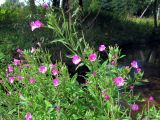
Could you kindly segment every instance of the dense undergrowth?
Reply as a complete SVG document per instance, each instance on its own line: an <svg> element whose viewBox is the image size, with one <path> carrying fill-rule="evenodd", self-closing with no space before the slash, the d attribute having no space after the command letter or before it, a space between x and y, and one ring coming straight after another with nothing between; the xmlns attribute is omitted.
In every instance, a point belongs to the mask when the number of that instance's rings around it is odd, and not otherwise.
<svg viewBox="0 0 160 120"><path fill-rule="evenodd" d="M70 23L68 21L68 17L62 9L54 10L54 9L48 10L44 14L35 16L35 18L27 18L20 22L8 24L4 24L0 27L5 28L0 31L0 40L1 44L0 49L0 61L1 65L0 76L0 118L11 120L19 119L34 120L54 120L65 120L69 119L74 120L97 120L122 120L147 120L151 119L158 120L160 116L160 109L151 104L155 101L153 96L151 96L144 101L140 95L134 95L134 87L141 84L143 73L140 66L136 60L130 61L131 63L126 66L119 65L119 60L123 58L126 55L121 55L121 51L117 45L103 45L106 44L113 44L118 41L121 45L124 41L126 42L135 41L136 38L139 41L145 41L147 36L145 35L151 36L153 24L150 19L129 18L124 20L108 15L100 14L92 21L94 14L90 14L85 21L85 23L78 23L76 18ZM106 54L105 58L101 59L101 54ZM83 71L84 74L78 74L78 70ZM85 67L88 70L78 69L81 67ZM70 72L72 67L73 67L75 71ZM145 105L140 107L141 103ZM67 61L63 60L67 57ZM81 81L82 77L84 81Z"/></svg>

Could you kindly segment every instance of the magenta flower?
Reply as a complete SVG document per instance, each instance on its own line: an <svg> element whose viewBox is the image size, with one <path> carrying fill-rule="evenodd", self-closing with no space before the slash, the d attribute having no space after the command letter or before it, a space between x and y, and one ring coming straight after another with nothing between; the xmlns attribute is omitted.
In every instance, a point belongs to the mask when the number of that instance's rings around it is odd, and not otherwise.
<svg viewBox="0 0 160 120"><path fill-rule="evenodd" d="M115 79L114 77L114 82L116 86L120 87L124 85L124 79L121 77L116 77Z"/></svg>
<svg viewBox="0 0 160 120"><path fill-rule="evenodd" d="M134 85L132 85L131 87L130 85L130 90L133 91L134 89Z"/></svg>
<svg viewBox="0 0 160 120"><path fill-rule="evenodd" d="M33 46L31 49L31 53L34 53L36 50Z"/></svg>
<svg viewBox="0 0 160 120"><path fill-rule="evenodd" d="M13 71L13 67L9 64L7 65L8 73L12 73Z"/></svg>
<svg viewBox="0 0 160 120"><path fill-rule="evenodd" d="M92 74L94 77L98 74L94 71Z"/></svg>
<svg viewBox="0 0 160 120"><path fill-rule="evenodd" d="M140 73L141 72L141 68L137 68L136 71L136 73Z"/></svg>
<svg viewBox="0 0 160 120"><path fill-rule="evenodd" d="M19 53L23 53L23 50L19 49L15 50Z"/></svg>
<svg viewBox="0 0 160 120"><path fill-rule="evenodd" d="M30 84L33 84L37 81L33 78L30 78L29 80Z"/></svg>
<svg viewBox="0 0 160 120"><path fill-rule="evenodd" d="M149 99L150 102L153 102L154 101L154 97L152 96L150 96Z"/></svg>
<svg viewBox="0 0 160 120"><path fill-rule="evenodd" d="M72 62L76 65L80 63L81 62L81 58L77 55L73 55L75 56L72 56Z"/></svg>
<svg viewBox="0 0 160 120"><path fill-rule="evenodd" d="M105 94L105 91L107 90L102 90L101 93L104 94Z"/></svg>
<svg viewBox="0 0 160 120"><path fill-rule="evenodd" d="M27 120L32 120L32 117L31 113L26 113L25 117L26 119Z"/></svg>
<svg viewBox="0 0 160 120"><path fill-rule="evenodd" d="M39 28L43 27L43 23L38 20L34 21L30 23L31 29L32 31L38 28Z"/></svg>
<svg viewBox="0 0 160 120"><path fill-rule="evenodd" d="M25 78L22 76L17 76L15 77L19 80L23 80Z"/></svg>
<svg viewBox="0 0 160 120"><path fill-rule="evenodd" d="M42 6L43 8L47 10L49 7L50 6L46 3L45 2Z"/></svg>
<svg viewBox="0 0 160 120"><path fill-rule="evenodd" d="M104 97L107 101L108 99L109 101L110 97L109 95L105 95Z"/></svg>
<svg viewBox="0 0 160 120"><path fill-rule="evenodd" d="M106 46L104 45L100 45L99 47L99 51L101 51L101 52L105 50L106 48Z"/></svg>
<svg viewBox="0 0 160 120"><path fill-rule="evenodd" d="M131 62L131 65L132 67L137 69L138 67L138 65L137 60L136 62L135 60Z"/></svg>
<svg viewBox="0 0 160 120"><path fill-rule="evenodd" d="M60 85L59 84L59 79L57 78L56 77L53 81L53 85L56 86Z"/></svg>
<svg viewBox="0 0 160 120"><path fill-rule="evenodd" d="M26 64L23 66L27 67L30 67L30 64Z"/></svg>
<svg viewBox="0 0 160 120"><path fill-rule="evenodd" d="M112 60L111 65L115 65L115 61L113 61Z"/></svg>
<svg viewBox="0 0 160 120"><path fill-rule="evenodd" d="M142 118L142 120L147 120L144 118Z"/></svg>
<svg viewBox="0 0 160 120"><path fill-rule="evenodd" d="M47 70L47 67L45 66L40 66L39 68L39 72L44 74Z"/></svg>
<svg viewBox="0 0 160 120"><path fill-rule="evenodd" d="M58 70L53 69L52 72L52 73L54 76L58 75L59 71L58 73Z"/></svg>
<svg viewBox="0 0 160 120"><path fill-rule="evenodd" d="M96 60L97 59L97 55L94 53L93 53L89 55L88 59L92 62Z"/></svg>
<svg viewBox="0 0 160 120"><path fill-rule="evenodd" d="M21 64L21 60L15 59L14 58L13 64L16 65L20 65Z"/></svg>
<svg viewBox="0 0 160 120"><path fill-rule="evenodd" d="M112 56L112 59L117 59L117 57L116 56Z"/></svg>
<svg viewBox="0 0 160 120"><path fill-rule="evenodd" d="M55 108L57 112L58 111L62 109L60 108L62 107L58 106Z"/></svg>
<svg viewBox="0 0 160 120"><path fill-rule="evenodd" d="M11 83L13 83L15 79L14 77L9 77L10 84Z"/></svg>
<svg viewBox="0 0 160 120"><path fill-rule="evenodd" d="M132 112L133 111L138 111L139 109L139 108L138 104L135 104L135 103L131 105Z"/></svg>
<svg viewBox="0 0 160 120"><path fill-rule="evenodd" d="M0 84L3 84L5 82L2 80L0 80Z"/></svg>
<svg viewBox="0 0 160 120"><path fill-rule="evenodd" d="M51 70L55 69L56 64L50 64L50 68Z"/></svg>

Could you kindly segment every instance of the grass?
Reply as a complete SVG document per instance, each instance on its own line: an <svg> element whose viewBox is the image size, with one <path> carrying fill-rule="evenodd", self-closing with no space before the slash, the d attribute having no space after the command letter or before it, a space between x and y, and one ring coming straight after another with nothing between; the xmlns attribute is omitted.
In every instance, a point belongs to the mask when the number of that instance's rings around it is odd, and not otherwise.
<svg viewBox="0 0 160 120"><path fill-rule="evenodd" d="M90 39L91 43L93 43L92 41L96 42L96 44L99 44L105 41L106 44L106 42L108 43L115 44L115 43L120 45L129 44L142 44L146 42L147 41L151 40L153 36L152 36L154 25L153 18L145 18L129 17L125 19L118 18L110 16L111 15L106 15L106 13L100 13L92 24L89 22L96 16L95 14L91 14L89 18L86 20L85 27L87 23L87 25L89 25L91 26L87 28L89 29L84 28L86 35L87 38ZM159 35L160 34L156 35L159 36ZM160 21L159 22L160 24Z"/></svg>
<svg viewBox="0 0 160 120"><path fill-rule="evenodd" d="M97 14L91 13L86 19L82 25L82 27L84 31L87 42L89 42L92 46L96 46L103 43L108 44L116 44L120 45L131 44L138 44L143 43L151 39L153 28L153 23L154 23L152 18L145 18L129 17L125 19L121 19L114 17L110 15L106 15L106 13L101 13ZM50 45L46 45L43 43L48 43L48 42L53 40L54 39L54 35L52 31L44 28L42 29L38 29L32 32L29 25L30 20L25 20L21 23L17 23L4 25L1 24L0 37L0 63L2 64L6 63L11 60L14 56L15 52L15 49L19 48L23 48L23 49L27 48L36 47L37 43L38 42L42 43L43 47L48 48L49 48L52 53L52 54L56 54L54 56L60 57L61 52L64 56L66 52L66 50L63 46L59 46L59 44Z"/></svg>

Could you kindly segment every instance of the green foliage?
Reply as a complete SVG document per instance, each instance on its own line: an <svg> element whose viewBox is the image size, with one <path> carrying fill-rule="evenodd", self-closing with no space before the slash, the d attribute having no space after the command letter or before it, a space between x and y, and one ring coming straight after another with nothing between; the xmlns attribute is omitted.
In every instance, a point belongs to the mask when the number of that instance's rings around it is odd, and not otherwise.
<svg viewBox="0 0 160 120"><path fill-rule="evenodd" d="M53 30L53 31L55 35L56 36L54 40L49 43L54 43L59 42L63 44L66 48L70 50L71 53L72 51L72 54L76 54L74 53L81 54L82 56L83 50L86 46L88 46L89 45L85 42L83 34L83 32L81 33L77 32L78 31L76 25L77 27L76 17L74 20L76 21L71 21L70 23L68 19L65 15L63 11L59 11L58 14L55 12L51 12L48 14L47 15L48 21L48 25L47 27Z"/></svg>
<svg viewBox="0 0 160 120"><path fill-rule="evenodd" d="M21 21L25 18L25 13L27 9L26 9L22 7L24 6L16 4L7 2L6 3L0 6L0 21L1 25L0 23L1 26L4 25L15 23Z"/></svg>
<svg viewBox="0 0 160 120"><path fill-rule="evenodd" d="M84 119L88 120L93 119L111 120L120 119L127 120L132 119L130 105L138 101L139 101L139 96L133 96L133 90L128 88L142 81L143 72L134 72L133 78L129 73L135 68L129 66L127 67L123 66L119 67L118 60L124 57L124 55L120 55L121 51L118 46L108 46L106 50L107 57L102 63L99 52L89 46L84 37L83 32L79 31L75 21L70 22L63 12L63 11L54 12L56 11L47 13L47 27L53 30L54 38L50 37L53 42L48 41L49 38L52 34L44 28L40 30L37 29L33 32L29 32L29 29L24 33L25 28L30 28L25 26L20 29L22 36L17 38L18 34L13 37L8 35L6 40L2 39L5 46L1 48L3 51L0 55L1 61L4 61L4 53L9 52L5 49L6 45L10 50L14 50L18 47L15 41L19 41L21 46L27 46L24 40L29 41L29 45L39 42L39 40L46 35L44 44L60 42L71 51L70 57L74 54L80 55L81 63L77 67L84 65L90 70L85 75L80 75L85 78L86 82L85 84L78 84L78 73L77 73L70 77L69 68L63 62L57 62L53 68L49 67L52 65L51 59L51 55L48 51L44 51L41 47L34 52L24 48L24 52L15 54L21 55L23 57L15 57L20 60L20 64L16 65L14 61L10 61L10 65L13 69L13 72L9 72L9 68L3 67L0 72L0 78L1 82L0 87L0 113L2 114L2 118L7 119L24 119L26 114L27 113L31 113L34 120L49 119L61 120L62 119ZM122 77L124 80L124 85L118 86L113 78ZM150 116L157 117L154 113L158 112L156 108L151 108ZM89 55L95 53L97 57L94 62L89 59ZM43 73L39 70L41 66L46 67L46 71ZM59 80L59 84L55 86L54 80L55 78ZM97 2L93 0L91 7L93 9ZM58 70L59 74L55 75L53 74L53 70ZM5 43L12 39L12 45L6 44ZM44 13L42 16L35 16L38 18L43 18ZM14 77L14 81L11 81L10 77ZM107 94L110 98L105 98ZM30 80L34 78L35 82ZM96 75L93 74L95 71Z"/></svg>
<svg viewBox="0 0 160 120"><path fill-rule="evenodd" d="M54 68L59 71L59 74L53 77L52 73L52 69L49 67L51 63L50 59L51 55L47 52L45 52L37 48L33 54L30 50L26 50L22 53L23 57L23 62L19 65L15 65L11 63L11 65L14 69L14 72L8 74L8 77L6 77L5 70L1 77L4 82L0 86L4 89L0 89L0 96L1 94L0 103L0 110L2 114L2 118L7 119L23 119L27 112L31 113L35 120L44 119L76 119L105 118L110 119L125 118L127 115L125 111L129 111L130 108L124 108L120 107L119 102L127 98L130 91L126 91L127 86L130 86L129 80L127 76L129 72L126 68L118 68L117 66L105 67L111 64L107 60L102 64L99 63L100 59L92 63L86 58L83 59L84 63L89 67L92 68L90 72L89 71L85 77L88 84L78 84L77 79L77 73L71 78L68 72L68 69L64 63L58 62ZM124 87L125 95L122 96L119 87L115 86L113 78L117 76L122 76L127 79ZM109 53L119 54L119 49L116 47L110 47ZM40 73L38 70L41 65L48 67L46 73ZM58 78L60 82L59 86L54 86L52 82L53 78ZM13 83L9 83L9 77L15 76L15 79ZM109 100L104 99L105 94L111 96ZM32 78L36 79L35 83L31 83L30 80ZM97 75L95 76L92 75L92 71L96 71ZM24 77L21 81L16 76L20 76ZM135 100L131 95L129 99ZM100 93L103 91L106 93L104 94ZM109 72L107 76L106 77L106 72Z"/></svg>
<svg viewBox="0 0 160 120"><path fill-rule="evenodd" d="M148 5L151 3L151 0L92 0L90 1L86 1L84 2L85 6L85 9L89 11L94 11L94 12L100 9L101 7L101 11L105 12L105 13L120 17L125 18L123 17L134 15L139 15L137 16L141 15L141 14L147 6ZM151 11L151 7L150 7L146 14L147 16L149 12L149 15L153 14L149 11Z"/></svg>

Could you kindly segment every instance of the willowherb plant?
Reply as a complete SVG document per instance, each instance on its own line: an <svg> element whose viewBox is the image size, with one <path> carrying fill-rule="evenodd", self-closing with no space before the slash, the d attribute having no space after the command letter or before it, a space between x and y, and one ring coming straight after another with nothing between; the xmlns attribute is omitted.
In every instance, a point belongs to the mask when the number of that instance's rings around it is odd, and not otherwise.
<svg viewBox="0 0 160 120"><path fill-rule="evenodd" d="M2 97L1 98L1 105L2 117L6 119L22 119L26 118L26 120L31 119L93 119L91 118L100 119L122 119L128 117L132 117L128 114L131 109L130 107L127 107L121 103L123 102L127 102L124 104L129 105L135 102L135 98L131 95L132 90L127 90L129 86L134 85L134 83L129 80L130 78L128 74L130 71L130 69L135 69L132 65L128 68L124 67L119 68L116 64L109 67L110 63L107 58L102 64L96 52L88 54L88 57L79 60L79 56L74 56L72 59L73 65L83 63L92 69L84 76L86 80L86 84L79 84L77 81L77 74L71 77L66 65L60 62L53 64L51 62L49 53L39 49L35 49L33 54L32 50L25 50L21 52L21 58L14 59L12 63L7 65L7 71L6 76L2 76L3 81L1 85L3 88L0 93ZM106 52L111 53L111 51L106 48ZM135 74L138 74L141 76L141 72Z"/></svg>
<svg viewBox="0 0 160 120"><path fill-rule="evenodd" d="M2 118L7 119L21 119L32 120L30 119L39 120L65 120L69 119L73 120L80 119L97 119L101 120L132 119L131 112L139 112L139 106L137 102L139 100L139 96L133 96L134 86L142 79L143 73L139 67L137 61L132 61L130 66L118 66L118 60L124 56L120 54L120 50L118 46L110 46L100 45L98 51L90 47L85 41L84 37L79 36L74 25L69 25L62 11L62 16L58 17L54 14L49 14L48 26L56 32L57 38L58 39L52 42L61 42L72 52L71 59L73 66L79 66L84 65L90 70L83 76L85 79L85 84L78 84L78 72L72 76L69 74L69 69L63 62L51 63L51 56L49 52L39 49L23 50L17 49L20 58L14 58L12 62L7 65L6 69L0 77L2 79L0 85L2 89L0 89L0 113L2 114ZM32 30L43 27L43 23L36 21L31 23ZM99 52L107 52L108 57L102 62L99 55ZM152 108L147 111L148 116L152 116L158 109ZM135 70L134 75L130 77L131 70ZM137 117L142 116L144 112L140 112ZM153 101L152 97L149 101Z"/></svg>

